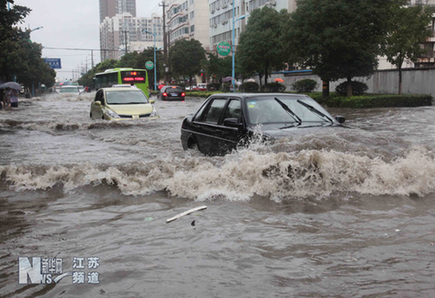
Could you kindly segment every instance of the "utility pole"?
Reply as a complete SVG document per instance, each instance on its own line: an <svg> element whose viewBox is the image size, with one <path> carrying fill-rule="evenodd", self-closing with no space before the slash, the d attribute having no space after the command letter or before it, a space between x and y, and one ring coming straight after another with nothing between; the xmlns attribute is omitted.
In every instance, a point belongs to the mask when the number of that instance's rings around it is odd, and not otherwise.
<svg viewBox="0 0 435 298"><path fill-rule="evenodd" d="M125 50L124 48L124 53L127 54L127 32L129 31L125 30L121 32L125 33L124 34L124 44Z"/></svg>
<svg viewBox="0 0 435 298"><path fill-rule="evenodd" d="M169 69L168 65L168 61L167 56L168 46L166 32L165 10L166 6L165 1L163 0L164 1L160 4L158 5L161 6L163 9L163 32L164 50L164 68L165 78L165 82L168 82L168 73L167 69Z"/></svg>

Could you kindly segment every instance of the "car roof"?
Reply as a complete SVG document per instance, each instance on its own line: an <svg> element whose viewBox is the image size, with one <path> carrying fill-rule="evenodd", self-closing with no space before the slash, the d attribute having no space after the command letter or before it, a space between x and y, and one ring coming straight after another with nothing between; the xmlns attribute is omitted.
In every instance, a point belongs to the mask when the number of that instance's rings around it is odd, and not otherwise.
<svg viewBox="0 0 435 298"><path fill-rule="evenodd" d="M138 88L134 86L130 87L123 86L121 87L114 87L100 88L102 89L106 92L115 91L143 91Z"/></svg>
<svg viewBox="0 0 435 298"><path fill-rule="evenodd" d="M281 96L282 97L284 96L288 98L289 97L296 99L305 98L311 98L308 96L303 94L285 93L240 93L236 92L238 93L216 93L210 96L211 97L235 97L244 99L246 98L273 97L277 97Z"/></svg>

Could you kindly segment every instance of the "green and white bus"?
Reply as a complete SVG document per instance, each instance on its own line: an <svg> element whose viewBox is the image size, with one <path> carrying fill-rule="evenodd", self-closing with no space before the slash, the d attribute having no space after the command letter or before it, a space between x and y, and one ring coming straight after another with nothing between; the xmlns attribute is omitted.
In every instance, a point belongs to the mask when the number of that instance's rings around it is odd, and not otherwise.
<svg viewBox="0 0 435 298"><path fill-rule="evenodd" d="M143 91L148 98L150 96L149 91L149 85L147 73L146 69L121 68L115 68L111 69L108 69L101 73L97 73L94 78L94 81L96 90L106 87L110 87L117 84L127 84L134 85Z"/></svg>

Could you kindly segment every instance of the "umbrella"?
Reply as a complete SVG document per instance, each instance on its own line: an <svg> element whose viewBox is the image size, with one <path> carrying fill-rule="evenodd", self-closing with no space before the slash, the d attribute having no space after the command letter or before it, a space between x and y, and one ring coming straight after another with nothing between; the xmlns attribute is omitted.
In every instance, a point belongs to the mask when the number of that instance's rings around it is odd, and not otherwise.
<svg viewBox="0 0 435 298"><path fill-rule="evenodd" d="M233 80L233 77L229 76L222 79L223 82L228 82Z"/></svg>
<svg viewBox="0 0 435 298"><path fill-rule="evenodd" d="M274 81L283 83L285 81L283 79L279 78L275 78Z"/></svg>
<svg viewBox="0 0 435 298"><path fill-rule="evenodd" d="M15 82L10 81L12 82L7 82L0 85L0 89L4 89L9 88L14 89L18 91L21 90L22 86L19 84Z"/></svg>

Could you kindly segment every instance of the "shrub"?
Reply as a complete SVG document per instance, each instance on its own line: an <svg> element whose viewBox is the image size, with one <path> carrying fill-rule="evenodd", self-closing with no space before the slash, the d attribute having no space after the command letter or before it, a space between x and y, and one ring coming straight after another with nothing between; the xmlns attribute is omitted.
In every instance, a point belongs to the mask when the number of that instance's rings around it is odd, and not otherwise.
<svg viewBox="0 0 435 298"><path fill-rule="evenodd" d="M346 97L333 95L326 98L322 97L321 93L314 95L315 94L309 95L313 98L319 103L326 106L330 108L372 108L395 107L408 107L427 106L431 106L433 100L432 96L428 95L370 95Z"/></svg>
<svg viewBox="0 0 435 298"><path fill-rule="evenodd" d="M364 94L368 89L368 87L365 83L356 81L351 81L352 90L352 94L356 96ZM336 87L336 92L341 95L347 95L347 82L343 82Z"/></svg>
<svg viewBox="0 0 435 298"><path fill-rule="evenodd" d="M221 91L225 92L229 92L230 90L231 82L223 82L221 87Z"/></svg>
<svg viewBox="0 0 435 298"><path fill-rule="evenodd" d="M207 90L210 91L219 90L221 85L220 83L210 83L208 84L207 85Z"/></svg>
<svg viewBox="0 0 435 298"><path fill-rule="evenodd" d="M304 80L295 81L297 82L293 83L292 88L297 91L295 92L302 93L308 93L313 92L313 91L317 86L317 82L311 79L302 79Z"/></svg>
<svg viewBox="0 0 435 298"><path fill-rule="evenodd" d="M239 86L239 89L244 92L258 92L259 88L259 84L255 82L245 82Z"/></svg>
<svg viewBox="0 0 435 298"><path fill-rule="evenodd" d="M272 82L274 83L269 83L265 86L264 91L267 92L284 92L286 88L286 86L277 82Z"/></svg>

